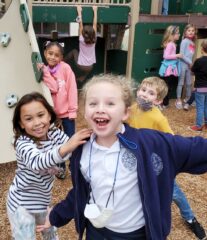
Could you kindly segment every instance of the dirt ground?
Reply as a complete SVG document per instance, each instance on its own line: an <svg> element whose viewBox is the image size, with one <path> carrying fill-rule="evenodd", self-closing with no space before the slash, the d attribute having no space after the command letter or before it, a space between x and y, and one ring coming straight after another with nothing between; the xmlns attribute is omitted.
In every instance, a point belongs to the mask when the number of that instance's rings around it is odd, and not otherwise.
<svg viewBox="0 0 207 240"><path fill-rule="evenodd" d="M177 177L177 181L182 188L185 193L194 212L197 218L207 231L207 190L206 186L207 178L207 174L194 176L194 175L185 174L181 174ZM13 163L0 164L0 240L7 240L11 239L10 233L10 229L8 221L6 214L5 205L5 201L8 189L10 185L15 173L16 163L12 162ZM187 113L182 110L176 110L174 106L174 102L172 99L171 106L163 112L168 118L170 124L175 134L179 134L185 136L193 136L200 135L207 138L207 132L197 133L193 133L186 128L194 123L195 117L195 108L191 108ZM172 207L172 226L171 233L168 238L168 240L192 240L196 239L192 233L185 225L179 213L179 211L173 202ZM65 180L56 180L53 191L53 203L59 202L66 194L70 188L71 184L69 172L67 172L67 176ZM60 240L73 240L77 239L74 227L74 223L72 222L67 225L59 229L58 228L59 236ZM85 124L82 112L82 108L80 108L79 115L77 123L77 128L82 128ZM39 234L36 239L38 240L40 239Z"/></svg>

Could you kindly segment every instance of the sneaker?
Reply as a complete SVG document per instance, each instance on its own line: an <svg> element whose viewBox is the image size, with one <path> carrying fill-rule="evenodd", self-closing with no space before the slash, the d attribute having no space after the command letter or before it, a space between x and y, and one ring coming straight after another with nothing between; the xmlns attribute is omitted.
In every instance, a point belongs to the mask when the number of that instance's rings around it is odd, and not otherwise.
<svg viewBox="0 0 207 240"><path fill-rule="evenodd" d="M198 127L197 125L193 125L194 126L190 126L188 129L192 131L198 132L202 131L202 127Z"/></svg>
<svg viewBox="0 0 207 240"><path fill-rule="evenodd" d="M193 107L197 106L196 105L196 102L194 100L191 105Z"/></svg>
<svg viewBox="0 0 207 240"><path fill-rule="evenodd" d="M184 110L187 111L189 110L189 104L187 103L185 103L183 107Z"/></svg>
<svg viewBox="0 0 207 240"><path fill-rule="evenodd" d="M206 240L207 238L206 239L206 234L204 229L201 225L197 220L195 217L193 218L191 223L187 221L186 222L187 225L196 236L199 240Z"/></svg>
<svg viewBox="0 0 207 240"><path fill-rule="evenodd" d="M57 174L55 176L59 179L63 179L61 180L65 179L66 175L66 169L61 168Z"/></svg>
<svg viewBox="0 0 207 240"><path fill-rule="evenodd" d="M181 101L176 100L175 105L177 109L182 109L183 108L182 103Z"/></svg>
<svg viewBox="0 0 207 240"><path fill-rule="evenodd" d="M185 103L187 103L188 99L185 98L183 101Z"/></svg>

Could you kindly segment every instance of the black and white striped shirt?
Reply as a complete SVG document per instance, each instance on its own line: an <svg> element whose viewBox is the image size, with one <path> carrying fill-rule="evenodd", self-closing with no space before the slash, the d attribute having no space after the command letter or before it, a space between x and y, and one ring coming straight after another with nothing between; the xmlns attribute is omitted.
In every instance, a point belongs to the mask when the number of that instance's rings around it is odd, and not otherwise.
<svg viewBox="0 0 207 240"><path fill-rule="evenodd" d="M63 162L68 159L71 154L66 155L63 159L59 154L59 149L62 144L68 141L68 136L64 132L59 129L53 129L48 132L48 140L35 143L32 139L27 136L20 136L17 141L16 147L17 167L16 173L13 182L10 187L8 196L7 205L11 212L15 212L18 206L22 206L30 212L35 213L41 212L46 210L49 205L51 201L51 195L53 184L54 179L54 175L50 175L48 170L53 167L57 164Z"/></svg>

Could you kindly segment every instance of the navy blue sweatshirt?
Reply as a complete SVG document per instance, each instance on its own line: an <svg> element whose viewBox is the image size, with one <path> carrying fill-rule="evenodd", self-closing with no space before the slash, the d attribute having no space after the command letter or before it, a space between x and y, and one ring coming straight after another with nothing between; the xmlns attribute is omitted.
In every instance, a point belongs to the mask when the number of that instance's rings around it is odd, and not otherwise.
<svg viewBox="0 0 207 240"><path fill-rule="evenodd" d="M176 175L181 172L185 172L195 174L201 174L207 172L207 140L199 137L186 138L148 129L135 129L126 125L125 133L117 135L122 145L134 154L137 160L137 169L138 185L140 192L143 208L146 225L146 230L147 240L165 240L170 231L171 225L171 207L174 179ZM71 171L73 188L68 194L66 198L55 206L51 212L49 217L50 221L53 226L60 227L68 223L71 219L75 219L76 229L81 240L86 226L86 219L84 216L84 209L89 197L89 185L85 180L80 170L80 162L82 150L82 145L75 150L71 159Z"/></svg>

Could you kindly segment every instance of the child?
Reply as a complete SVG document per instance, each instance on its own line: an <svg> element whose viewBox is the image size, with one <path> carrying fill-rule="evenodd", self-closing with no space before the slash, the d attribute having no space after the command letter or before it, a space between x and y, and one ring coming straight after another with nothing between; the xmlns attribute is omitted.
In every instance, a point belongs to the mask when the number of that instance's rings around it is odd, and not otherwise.
<svg viewBox="0 0 207 240"><path fill-rule="evenodd" d="M168 121L162 113L156 106L160 104L166 95L167 93L167 86L163 80L157 77L150 77L144 79L139 87L137 91L137 103L133 104L131 108L130 115L127 122L129 123L129 125L135 128L148 128L164 132L173 134L173 132L169 125ZM198 222L194 215L186 198L185 195L179 187L175 180L174 182L173 200L179 208L181 214L187 225L194 233L200 240L206 237L205 232L202 226Z"/></svg>
<svg viewBox="0 0 207 240"><path fill-rule="evenodd" d="M178 61L179 58L182 58L182 53L176 54L176 46L175 42L179 39L180 35L178 26L175 26L169 25L165 31L162 42L162 46L164 49L163 59L164 59L161 64L161 66L159 70L159 74L163 80L167 83L168 89L168 93L164 99L163 102L163 107L167 107L169 104L169 97L172 93L172 89L179 74L179 70Z"/></svg>
<svg viewBox="0 0 207 240"><path fill-rule="evenodd" d="M77 7L78 16L76 21L79 22L79 52L75 49L74 49L69 53L66 56L64 60L68 63L73 58L78 68L82 73L82 75L81 76L77 78L77 81L83 82L86 78L88 74L92 71L94 63L96 63L95 46L96 42L97 24L97 6L93 6L93 11L94 15L93 22L93 26L89 25L84 25L83 27L82 16L82 8L79 4Z"/></svg>
<svg viewBox="0 0 207 240"><path fill-rule="evenodd" d="M191 72L192 61L195 50L195 43L194 43L196 39L196 29L194 25L190 24L188 24L185 28L183 34L183 40L181 41L180 50L181 55L182 53L182 58L180 61L180 73L178 81L177 92L177 99L175 103L176 108L178 109L182 109L183 107L182 101L181 98L183 87L184 83L185 84L186 90L186 95L184 101L185 104L191 96L192 81Z"/></svg>
<svg viewBox="0 0 207 240"><path fill-rule="evenodd" d="M38 226L37 230L40 231L51 226L61 227L74 218L79 239L83 239L83 233L86 228L86 240L120 239L135 240L144 240L148 239L159 240L165 240L170 231L171 224L171 205L175 175L181 172L187 172L195 174L200 174L207 171L207 140L200 137L186 138L149 129L136 129L122 123L129 117L129 111L132 101L132 92L127 80L123 78L109 75L102 75L94 78L85 84L83 91L83 98L85 102L85 119L92 129L93 133L89 141L74 151L71 160L71 170L73 187L65 199L56 205L51 211L45 224Z"/></svg>
<svg viewBox="0 0 207 240"><path fill-rule="evenodd" d="M66 134L70 137L74 134L75 130L75 120L77 116L78 102L78 98L77 87L74 73L68 64L62 61L63 55L63 47L57 42L47 42L45 46L44 55L48 65L47 66L43 65L42 67L43 71L43 80L50 90L54 104L54 108L57 115L62 121L63 128ZM65 178L66 166L64 162L60 165L62 169L57 176L60 180Z"/></svg>
<svg viewBox="0 0 207 240"><path fill-rule="evenodd" d="M191 70L195 75L195 81L194 85L195 91L196 113L196 125L190 127L190 130L195 131L203 131L201 130L207 127L207 66L207 40L203 40L201 44L202 57L198 58L194 63L191 69Z"/></svg>
<svg viewBox="0 0 207 240"><path fill-rule="evenodd" d="M19 101L14 111L13 120L13 128L15 136L14 146L16 151L17 163L17 168L15 177L10 187L7 202L7 209L9 220L11 225L12 235L14 239L26 239L35 240L35 224L42 224L45 220L47 209L51 202L51 194L54 178L54 174L58 171L56 164L61 163L67 160L75 148L85 142L84 139L90 136L90 131L86 129L78 132L69 139L68 136L57 127L57 118L53 109L42 95L36 92L24 95ZM58 240L55 227L51 227L46 231L41 232L44 240Z"/></svg>

